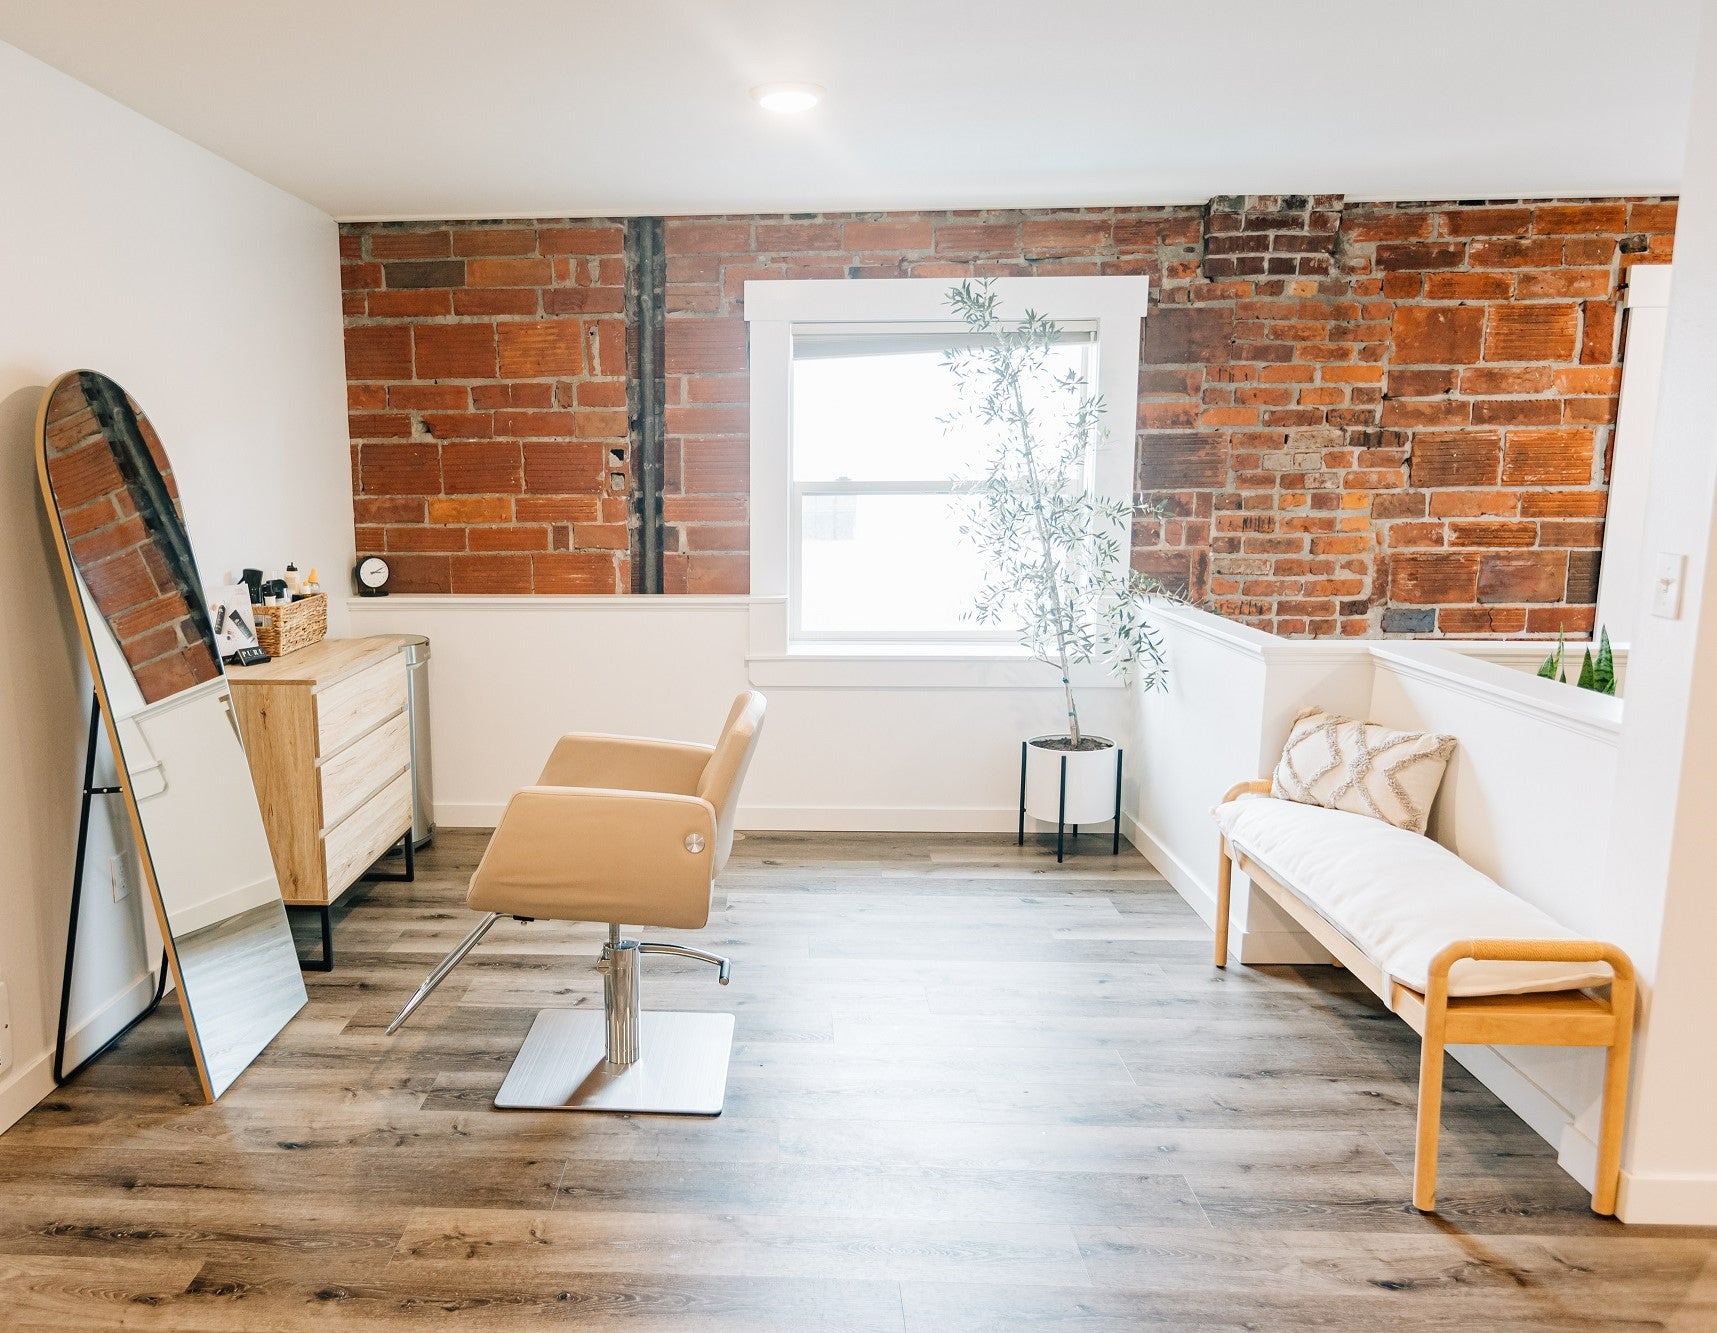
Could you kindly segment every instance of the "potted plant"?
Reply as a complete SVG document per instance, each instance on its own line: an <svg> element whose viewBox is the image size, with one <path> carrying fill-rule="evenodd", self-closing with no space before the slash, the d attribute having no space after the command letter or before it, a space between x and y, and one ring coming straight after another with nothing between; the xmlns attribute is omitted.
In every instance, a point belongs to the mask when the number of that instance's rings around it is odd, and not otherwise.
<svg viewBox="0 0 1717 1333"><path fill-rule="evenodd" d="M1076 665L1101 661L1120 674L1136 669L1143 690L1165 689L1167 674L1160 640L1143 612L1146 599L1165 590L1128 564L1134 504L1096 495L1088 484L1094 453L1105 437L1104 404L1077 368L1058 369L1054 363L1060 332L1055 322L1029 309L1020 320L1003 319L990 284L965 282L949 290L948 303L972 337L945 359L959 389L960 408L947 425L975 427L987 444L987 458L970 491L962 533L987 556L988 575L970 615L978 624L1017 625L1023 647L1058 673L1065 703L1065 729L1030 738L1022 744L1021 843L1026 815L1062 826L1115 819L1117 852L1121 753L1111 739L1082 730L1072 676Z"/></svg>

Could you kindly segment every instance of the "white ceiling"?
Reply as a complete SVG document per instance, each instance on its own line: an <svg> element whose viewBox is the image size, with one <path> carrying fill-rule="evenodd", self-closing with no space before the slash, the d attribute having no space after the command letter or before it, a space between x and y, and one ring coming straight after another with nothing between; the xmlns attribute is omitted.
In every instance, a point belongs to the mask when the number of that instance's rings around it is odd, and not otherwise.
<svg viewBox="0 0 1717 1333"><path fill-rule="evenodd" d="M340 218L479 217L1192 202L1220 193L1329 192L1376 200L1674 192L1680 177L1698 0L740 0L0 0L0 37ZM753 84L806 80L828 87L825 104L796 120L764 113L747 96Z"/></svg>

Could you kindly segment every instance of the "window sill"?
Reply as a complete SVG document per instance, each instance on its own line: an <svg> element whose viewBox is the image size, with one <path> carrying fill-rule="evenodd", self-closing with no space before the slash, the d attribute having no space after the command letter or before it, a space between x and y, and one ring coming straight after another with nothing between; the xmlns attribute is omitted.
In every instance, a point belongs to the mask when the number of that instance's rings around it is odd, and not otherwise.
<svg viewBox="0 0 1717 1333"><path fill-rule="evenodd" d="M1061 685L1054 670L1013 645L822 643L790 645L785 653L751 653L747 659L751 681L761 687L851 688L856 689L989 689L1058 691ZM1125 687L1125 682L1101 669L1091 666L1075 668L1074 683L1081 690Z"/></svg>

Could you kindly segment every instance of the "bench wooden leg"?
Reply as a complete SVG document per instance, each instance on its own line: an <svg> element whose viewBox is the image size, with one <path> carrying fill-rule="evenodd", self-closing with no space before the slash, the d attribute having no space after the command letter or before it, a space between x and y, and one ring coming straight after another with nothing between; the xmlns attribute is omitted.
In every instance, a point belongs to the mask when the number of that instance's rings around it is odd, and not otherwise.
<svg viewBox="0 0 1717 1333"><path fill-rule="evenodd" d="M1214 963L1217 968L1225 968L1228 952L1229 919L1232 871L1232 862L1227 843L1224 837L1220 842L1220 850L1216 902L1216 915L1214 929Z"/></svg>
<svg viewBox="0 0 1717 1333"><path fill-rule="evenodd" d="M1440 1005L1434 1010L1428 1007L1426 1015L1426 1029L1422 1043L1415 1159L1413 1201L1415 1208L1424 1212L1434 1212L1438 1162L1438 1148L1444 1060L1444 1034L1446 1026L1446 1010Z"/></svg>
<svg viewBox="0 0 1717 1333"><path fill-rule="evenodd" d="M1607 1051L1592 1210L1599 1215L1612 1216L1616 1211L1633 1026L1634 984L1631 978L1618 978L1612 982L1610 1001L1616 1024L1612 1042Z"/></svg>

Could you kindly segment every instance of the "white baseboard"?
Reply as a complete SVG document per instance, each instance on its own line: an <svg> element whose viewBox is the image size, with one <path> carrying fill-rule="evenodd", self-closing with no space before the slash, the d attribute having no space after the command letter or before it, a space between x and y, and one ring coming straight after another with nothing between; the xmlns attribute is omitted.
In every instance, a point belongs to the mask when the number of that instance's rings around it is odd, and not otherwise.
<svg viewBox="0 0 1717 1333"><path fill-rule="evenodd" d="M13 1076L0 1084L0 1135L12 1126L52 1092L55 1086L52 1073L52 1051L41 1053L27 1064L15 1069Z"/></svg>
<svg viewBox="0 0 1717 1333"><path fill-rule="evenodd" d="M1194 910L1208 926L1213 926L1215 918L1215 893L1183 862L1167 849L1166 845L1129 813L1123 812L1123 832L1133 844Z"/></svg>
<svg viewBox="0 0 1717 1333"><path fill-rule="evenodd" d="M1717 1175L1637 1173L1624 1170L1621 1174L1617 1215L1624 1223L1636 1224L1702 1226L1717 1225Z"/></svg>
<svg viewBox="0 0 1717 1333"><path fill-rule="evenodd" d="M1596 1180L1597 1144L1576 1122L1574 1114L1493 1046L1449 1046L1446 1053L1482 1083L1547 1143L1558 1148L1558 1163L1566 1173L1590 1191Z"/></svg>
<svg viewBox="0 0 1717 1333"><path fill-rule="evenodd" d="M152 974L144 972L66 1034L66 1065L74 1067L138 1015L153 997L155 980ZM53 1050L40 1053L19 1069L12 1078L0 1084L0 1134L12 1126L54 1090Z"/></svg>

